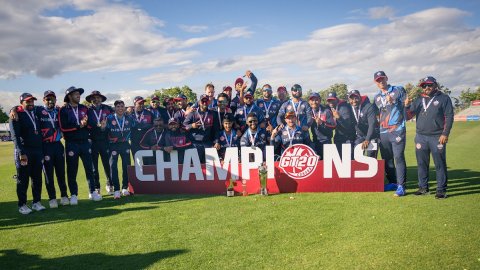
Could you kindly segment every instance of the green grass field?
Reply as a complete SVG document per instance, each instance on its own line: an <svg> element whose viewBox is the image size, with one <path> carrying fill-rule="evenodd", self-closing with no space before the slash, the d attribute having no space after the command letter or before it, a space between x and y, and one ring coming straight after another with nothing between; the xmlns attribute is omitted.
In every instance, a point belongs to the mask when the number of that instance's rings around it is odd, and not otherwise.
<svg viewBox="0 0 480 270"><path fill-rule="evenodd" d="M68 206L23 216L17 210L11 143L0 143L0 269L224 269L228 268L243 269L413 269L480 269L480 174L479 149L480 123L467 122L454 124L447 151L449 174L448 200L435 200L434 195L418 197L411 195L401 198L393 198L393 192L377 193L317 193L285 194L263 197L257 195L229 198L222 196L135 196L115 201L110 195L98 204L87 200L87 188L83 172L79 173L80 199L78 207ZM410 194L416 190L416 167L413 138L414 125L409 123L407 148L408 186ZM43 187L43 205L48 206L46 191ZM431 189L435 188L432 180Z"/></svg>

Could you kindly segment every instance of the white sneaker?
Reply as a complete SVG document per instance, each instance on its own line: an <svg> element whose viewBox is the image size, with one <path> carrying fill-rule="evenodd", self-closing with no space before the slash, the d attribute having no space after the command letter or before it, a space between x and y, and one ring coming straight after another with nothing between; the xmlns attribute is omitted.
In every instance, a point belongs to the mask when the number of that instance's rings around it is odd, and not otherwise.
<svg viewBox="0 0 480 270"><path fill-rule="evenodd" d="M112 195L114 194L114 190L113 186L111 186L107 184L105 188L108 195Z"/></svg>
<svg viewBox="0 0 480 270"><path fill-rule="evenodd" d="M120 199L121 195L120 197L120 191L115 191L114 194L114 199Z"/></svg>
<svg viewBox="0 0 480 270"><path fill-rule="evenodd" d="M19 213L23 214L24 215L30 214L32 211L25 203L23 206L19 207Z"/></svg>
<svg viewBox="0 0 480 270"><path fill-rule="evenodd" d="M32 205L32 209L36 211L41 211L47 209L40 203L42 202L37 202L33 204Z"/></svg>
<svg viewBox="0 0 480 270"><path fill-rule="evenodd" d="M78 205L78 200L77 195L72 195L70 199L70 205Z"/></svg>
<svg viewBox="0 0 480 270"><path fill-rule="evenodd" d="M70 203L69 199L67 198L69 197L61 197L60 204L64 206L69 205Z"/></svg>
<svg viewBox="0 0 480 270"><path fill-rule="evenodd" d="M101 194L100 189L95 189L96 192L100 195Z"/></svg>
<svg viewBox="0 0 480 270"><path fill-rule="evenodd" d="M89 196L90 200L96 201L100 201L102 200L102 196L96 191L92 192Z"/></svg>
<svg viewBox="0 0 480 270"><path fill-rule="evenodd" d="M56 199L53 199L49 201L49 204L50 208L58 208L58 203Z"/></svg>
<svg viewBox="0 0 480 270"><path fill-rule="evenodd" d="M130 196L130 194L128 190L126 189L122 189L121 194L122 192L122 196Z"/></svg>

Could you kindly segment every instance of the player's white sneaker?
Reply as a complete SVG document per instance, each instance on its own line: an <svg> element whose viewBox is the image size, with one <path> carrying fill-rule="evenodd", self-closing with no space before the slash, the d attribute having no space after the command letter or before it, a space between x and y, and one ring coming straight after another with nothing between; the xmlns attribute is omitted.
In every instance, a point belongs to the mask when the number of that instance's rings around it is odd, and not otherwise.
<svg viewBox="0 0 480 270"><path fill-rule="evenodd" d="M53 199L49 201L49 204L50 208L58 208L58 203L56 199Z"/></svg>
<svg viewBox="0 0 480 270"><path fill-rule="evenodd" d="M121 191L122 195L123 196L130 196L130 194L128 190L126 189L122 189L122 193Z"/></svg>
<svg viewBox="0 0 480 270"><path fill-rule="evenodd" d="M112 195L114 194L114 190L113 186L107 184L105 188L108 195Z"/></svg>
<svg viewBox="0 0 480 270"><path fill-rule="evenodd" d="M70 199L70 205L78 205L78 200L77 195L72 195Z"/></svg>
<svg viewBox="0 0 480 270"><path fill-rule="evenodd" d="M120 196L120 191L115 191L114 194L114 199L120 199L121 195Z"/></svg>
<svg viewBox="0 0 480 270"><path fill-rule="evenodd" d="M41 211L47 209L39 202L35 202L37 203L32 204L32 209L36 211Z"/></svg>
<svg viewBox="0 0 480 270"><path fill-rule="evenodd" d="M23 214L24 215L30 214L32 211L25 203L23 206L19 207L19 213Z"/></svg>
<svg viewBox="0 0 480 270"><path fill-rule="evenodd" d="M95 191L93 192L89 195L89 198L94 201L100 201L102 200L102 196L96 191Z"/></svg>
<svg viewBox="0 0 480 270"><path fill-rule="evenodd" d="M67 198L69 197L61 197L60 204L64 206L69 205L70 203L69 199Z"/></svg>

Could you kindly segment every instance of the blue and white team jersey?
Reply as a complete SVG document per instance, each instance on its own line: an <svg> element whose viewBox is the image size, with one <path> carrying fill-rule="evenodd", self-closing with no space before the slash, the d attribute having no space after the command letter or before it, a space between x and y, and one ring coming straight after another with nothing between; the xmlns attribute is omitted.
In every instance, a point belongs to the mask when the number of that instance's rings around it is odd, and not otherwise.
<svg viewBox="0 0 480 270"><path fill-rule="evenodd" d="M380 133L384 133L396 131L405 131L405 114L404 103L406 96L406 92L404 88L400 86L393 86L389 85L388 90L384 93L381 91L375 95L374 99L374 103L377 107L380 115L379 119L380 125ZM392 103L387 102L387 94L392 98Z"/></svg>
<svg viewBox="0 0 480 270"><path fill-rule="evenodd" d="M257 107L261 110L264 115L266 121L270 122L271 125L275 128L277 125L277 121L276 116L281 106L281 102L276 99L272 98L269 102L263 99L257 99L255 103Z"/></svg>
<svg viewBox="0 0 480 270"><path fill-rule="evenodd" d="M136 127L137 123L131 116L125 114L121 117L115 113L107 116L106 130L108 135L108 139L110 143L116 143L129 142L131 135L132 130Z"/></svg>

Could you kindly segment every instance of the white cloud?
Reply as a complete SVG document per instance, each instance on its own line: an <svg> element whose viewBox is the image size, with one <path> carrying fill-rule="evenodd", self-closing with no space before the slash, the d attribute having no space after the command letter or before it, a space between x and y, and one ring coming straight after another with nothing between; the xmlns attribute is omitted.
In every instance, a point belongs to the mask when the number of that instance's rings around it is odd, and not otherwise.
<svg viewBox="0 0 480 270"><path fill-rule="evenodd" d="M382 19L384 18L391 19L393 18L395 14L395 10L391 7L387 6L382 6L384 7L373 7L368 9L368 14L369 18L374 19Z"/></svg>
<svg viewBox="0 0 480 270"><path fill-rule="evenodd" d="M168 66L176 63L189 61L200 53L190 49L199 44L218 40L224 38L240 38L247 37L251 34L247 29L242 27L232 28L218 34L207 37L183 40L166 36L159 31L164 26L164 22L149 15L144 11L128 5L94 0L84 1L77 0L69 1L26 1L8 1L2 5L0 12L0 35L2 39L0 46L0 79L11 79L24 74L34 74L39 77L48 78L70 71L95 71L99 70L118 71L133 70ZM67 6L80 12L78 16L69 18L43 15L49 11L60 11Z"/></svg>
<svg viewBox="0 0 480 270"><path fill-rule="evenodd" d="M179 25L178 27L182 30L186 32L193 33L198 33L206 31L208 28L208 26L202 25Z"/></svg>
<svg viewBox="0 0 480 270"><path fill-rule="evenodd" d="M297 82L302 84L305 89L324 89L334 83L343 82L354 88L370 93L377 91L372 81L374 71L385 70L393 84L403 84L416 81L427 75L433 75L443 84L456 92L466 85L474 86L478 85L478 75L480 71L480 27L472 28L464 24L464 19L470 13L454 8L434 8L392 19L389 23L381 24L373 27L361 24L345 24L319 29L311 33L306 39L289 41L270 48L258 55L241 55L225 60L212 60L207 64L193 64L183 66L179 69L142 78L147 82L152 83L178 81L184 81L194 76L216 79L224 72L240 71L251 69L258 74L262 74L259 84L268 83L290 85Z"/></svg>

